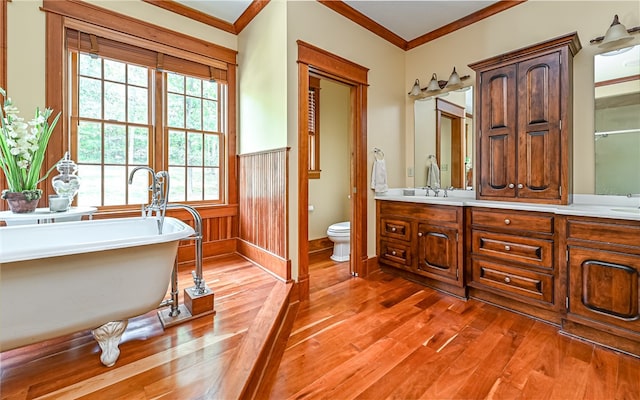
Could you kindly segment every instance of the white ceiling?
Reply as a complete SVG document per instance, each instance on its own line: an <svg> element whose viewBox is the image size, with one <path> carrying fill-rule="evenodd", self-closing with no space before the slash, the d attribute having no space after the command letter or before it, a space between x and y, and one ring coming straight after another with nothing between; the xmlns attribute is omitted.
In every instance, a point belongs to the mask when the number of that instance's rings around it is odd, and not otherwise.
<svg viewBox="0 0 640 400"><path fill-rule="evenodd" d="M378 0L346 0L346 4L378 23L407 41L409 41L498 2L499 1L483 0L468 1L458 0L424 0L402 1ZM233 24L250 4L252 0L174 0L184 5Z"/></svg>

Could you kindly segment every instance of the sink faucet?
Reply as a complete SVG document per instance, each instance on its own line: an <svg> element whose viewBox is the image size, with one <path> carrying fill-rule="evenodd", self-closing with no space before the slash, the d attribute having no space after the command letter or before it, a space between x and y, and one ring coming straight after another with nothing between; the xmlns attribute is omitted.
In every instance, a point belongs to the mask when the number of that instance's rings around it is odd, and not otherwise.
<svg viewBox="0 0 640 400"><path fill-rule="evenodd" d="M138 166L131 171L129 176L128 183L132 185L133 177L138 170L147 170L151 175L152 179L152 183L148 190L151 192L151 203L147 205L142 205L142 217L151 217L155 214L158 218L158 233L162 234L163 225L168 201L169 185L169 174L165 171L161 171L157 173L151 168L146 166Z"/></svg>
<svg viewBox="0 0 640 400"><path fill-rule="evenodd" d="M444 190L443 198L444 197L448 197L448 191L452 191L455 190L453 186L451 186L447 188L442 189Z"/></svg>

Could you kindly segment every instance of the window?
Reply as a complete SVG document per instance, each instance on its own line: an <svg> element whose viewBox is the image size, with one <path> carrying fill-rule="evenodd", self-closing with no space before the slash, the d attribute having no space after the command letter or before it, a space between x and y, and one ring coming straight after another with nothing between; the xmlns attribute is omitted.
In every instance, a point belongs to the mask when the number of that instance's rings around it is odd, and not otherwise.
<svg viewBox="0 0 640 400"><path fill-rule="evenodd" d="M225 71L86 34L71 31L68 42L70 61L71 133L70 144L72 155L78 165L78 174L81 178L81 188L77 197L78 205L116 207L148 202L149 173L146 179L136 177L130 186L127 179L134 167L149 166L156 171L167 170L170 176L169 200L173 202L198 201L209 204L224 202L224 180L227 84L219 78L224 76Z"/></svg>
<svg viewBox="0 0 640 400"><path fill-rule="evenodd" d="M309 179L320 179L320 126L320 79L312 76L309 79L309 90L308 94L309 98L308 128L309 134Z"/></svg>

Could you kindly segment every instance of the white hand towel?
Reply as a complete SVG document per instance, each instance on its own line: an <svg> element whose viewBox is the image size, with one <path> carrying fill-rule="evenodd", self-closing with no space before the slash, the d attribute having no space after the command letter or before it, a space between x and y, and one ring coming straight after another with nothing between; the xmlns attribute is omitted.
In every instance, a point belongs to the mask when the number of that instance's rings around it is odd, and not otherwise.
<svg viewBox="0 0 640 400"><path fill-rule="evenodd" d="M387 179L387 175L385 161L384 159L382 160L375 160L373 166L371 181L371 188L377 193L382 193L388 191Z"/></svg>
<svg viewBox="0 0 640 400"><path fill-rule="evenodd" d="M440 171L438 166L436 162L434 161L433 160L430 166L427 181L427 186L432 188L436 188L439 189L440 187Z"/></svg>

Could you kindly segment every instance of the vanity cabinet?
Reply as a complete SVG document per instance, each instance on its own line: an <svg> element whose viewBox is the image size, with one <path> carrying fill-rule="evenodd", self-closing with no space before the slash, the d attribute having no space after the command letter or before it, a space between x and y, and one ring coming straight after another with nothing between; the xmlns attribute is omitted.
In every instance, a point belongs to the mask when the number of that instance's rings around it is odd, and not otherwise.
<svg viewBox="0 0 640 400"><path fill-rule="evenodd" d="M635 354L640 356L640 222L633 221L576 217L566 217L566 255L568 270L567 313L561 324L564 331L612 347Z"/></svg>
<svg viewBox="0 0 640 400"><path fill-rule="evenodd" d="M477 147L477 199L522 201L567 204L571 193L570 178L572 135L572 58L581 48L576 32L568 35L469 65L476 73L478 85L477 96L478 116L476 137Z"/></svg>
<svg viewBox="0 0 640 400"><path fill-rule="evenodd" d="M469 295L498 305L503 306L558 324L560 320L559 310L563 299L557 287L559 281L554 254L555 224L555 215L547 213L481 208L472 207L468 211L471 230L470 240L469 287Z"/></svg>
<svg viewBox="0 0 640 400"><path fill-rule="evenodd" d="M406 278L461 297L465 297L463 270L463 242L462 238L463 222L463 207L387 201L377 201L378 262L384 268L393 268L389 270Z"/></svg>

